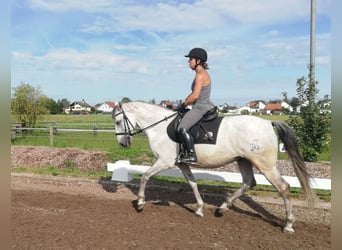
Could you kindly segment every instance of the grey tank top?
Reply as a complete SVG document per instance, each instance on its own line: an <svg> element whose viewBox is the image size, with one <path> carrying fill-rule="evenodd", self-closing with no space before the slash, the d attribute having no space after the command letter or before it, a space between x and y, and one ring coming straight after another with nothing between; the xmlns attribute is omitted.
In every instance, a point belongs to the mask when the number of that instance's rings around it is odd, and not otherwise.
<svg viewBox="0 0 342 250"><path fill-rule="evenodd" d="M204 86L203 85L200 95L196 101L193 105L194 110L195 109L204 110L208 111L214 107L214 106L210 99L211 88L211 84ZM193 90L195 81L193 81L191 89Z"/></svg>

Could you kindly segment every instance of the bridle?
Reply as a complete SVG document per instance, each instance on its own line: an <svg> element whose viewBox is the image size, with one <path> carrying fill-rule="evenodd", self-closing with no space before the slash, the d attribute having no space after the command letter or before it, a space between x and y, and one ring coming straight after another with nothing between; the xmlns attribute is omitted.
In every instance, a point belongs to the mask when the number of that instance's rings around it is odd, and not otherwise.
<svg viewBox="0 0 342 250"><path fill-rule="evenodd" d="M117 135L133 136L135 135L143 132L149 128L150 128L162 122L166 121L172 117L177 115L178 114L177 112L162 119L150 125L143 128L136 129L132 123L129 119L122 107L121 109L122 110L113 116L114 118L121 114L123 115L123 119L125 132L115 133Z"/></svg>

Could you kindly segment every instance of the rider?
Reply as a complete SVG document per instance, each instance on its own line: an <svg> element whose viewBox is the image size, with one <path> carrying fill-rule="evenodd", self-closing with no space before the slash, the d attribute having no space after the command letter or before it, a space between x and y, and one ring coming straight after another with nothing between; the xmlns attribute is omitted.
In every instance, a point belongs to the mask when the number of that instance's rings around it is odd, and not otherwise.
<svg viewBox="0 0 342 250"><path fill-rule="evenodd" d="M211 84L210 76L207 71L208 70L207 57L207 53L204 49L200 48L194 48L184 57L189 57L188 62L191 69L195 71L195 77L192 83L191 89L192 91L185 99L184 101L177 106L177 111L182 112L185 110L186 106L192 104L192 109L185 114L180 123L177 130L179 136L184 147L187 154L181 153L178 158L178 163L190 163L197 162L197 157L195 151L193 138L189 131L191 127L197 123L206 113L214 107L214 106L210 100Z"/></svg>

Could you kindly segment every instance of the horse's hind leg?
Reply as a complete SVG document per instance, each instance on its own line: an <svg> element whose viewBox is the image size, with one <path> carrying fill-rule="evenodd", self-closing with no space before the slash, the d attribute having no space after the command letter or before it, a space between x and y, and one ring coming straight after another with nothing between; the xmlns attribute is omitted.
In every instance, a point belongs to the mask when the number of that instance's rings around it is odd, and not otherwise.
<svg viewBox="0 0 342 250"><path fill-rule="evenodd" d="M276 188L282 197L284 201L286 213L286 224L284 228L283 227L283 232L288 233L294 233L293 225L295 221L294 214L293 216L292 209L292 204L290 198L290 187L288 183L283 179L278 171L274 165L274 168L272 168L272 171L263 171L263 173L270 183L272 183Z"/></svg>
<svg viewBox="0 0 342 250"><path fill-rule="evenodd" d="M227 208L231 206L233 206L232 205L234 201L235 200L240 197L247 191L251 188L255 186L256 184L255 177L254 179L253 166L252 164L249 160L245 159L239 159L237 163L242 176L242 184L241 188L236 191L231 195L228 195L225 202L220 206L220 212L222 212L229 209Z"/></svg>
<svg viewBox="0 0 342 250"><path fill-rule="evenodd" d="M184 176L191 187L195 196L197 203L197 209L195 213L197 215L203 217L203 207L204 203L199 192L197 184L192 172L189 166L187 165L183 165L183 164L181 165L177 165L181 170Z"/></svg>

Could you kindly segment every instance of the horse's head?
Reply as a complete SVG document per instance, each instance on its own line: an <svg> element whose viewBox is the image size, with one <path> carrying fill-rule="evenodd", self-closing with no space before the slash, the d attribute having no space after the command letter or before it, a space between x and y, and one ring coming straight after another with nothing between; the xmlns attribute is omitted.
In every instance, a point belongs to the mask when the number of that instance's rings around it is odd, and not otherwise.
<svg viewBox="0 0 342 250"><path fill-rule="evenodd" d="M135 124L136 122L134 117L131 113L125 112L123 108L121 103L120 103L113 109L112 114L112 118L114 119L115 125L115 133L119 144L124 147L128 147L131 146L133 138L132 139L132 134L134 130Z"/></svg>

